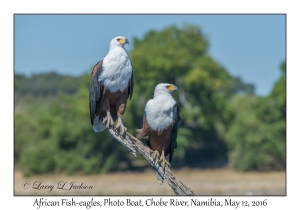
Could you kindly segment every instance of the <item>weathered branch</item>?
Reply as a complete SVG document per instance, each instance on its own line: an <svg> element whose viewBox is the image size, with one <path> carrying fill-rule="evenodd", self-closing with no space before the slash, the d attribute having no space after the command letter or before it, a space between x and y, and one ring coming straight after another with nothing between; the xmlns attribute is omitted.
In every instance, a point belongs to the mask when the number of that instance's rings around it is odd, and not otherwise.
<svg viewBox="0 0 300 210"><path fill-rule="evenodd" d="M156 175L161 185L162 184L164 179L174 191L176 195L194 195L194 192L189 188L175 178L172 173L168 165L166 165L163 169L160 164L151 157L150 148L146 146L139 140L130 134L131 133L126 132L126 135L122 136L118 135L113 129L114 128L108 128L108 130L111 136L118 141L124 146L135 156L136 156L136 151L138 151L150 164L153 168Z"/></svg>

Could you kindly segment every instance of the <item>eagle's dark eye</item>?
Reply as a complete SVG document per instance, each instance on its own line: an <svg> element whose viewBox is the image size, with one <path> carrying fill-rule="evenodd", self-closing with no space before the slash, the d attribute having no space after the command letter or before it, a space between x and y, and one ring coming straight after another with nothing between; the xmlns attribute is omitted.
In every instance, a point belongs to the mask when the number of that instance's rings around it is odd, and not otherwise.
<svg viewBox="0 0 300 210"><path fill-rule="evenodd" d="M117 38L117 41L120 41L120 38Z"/></svg>

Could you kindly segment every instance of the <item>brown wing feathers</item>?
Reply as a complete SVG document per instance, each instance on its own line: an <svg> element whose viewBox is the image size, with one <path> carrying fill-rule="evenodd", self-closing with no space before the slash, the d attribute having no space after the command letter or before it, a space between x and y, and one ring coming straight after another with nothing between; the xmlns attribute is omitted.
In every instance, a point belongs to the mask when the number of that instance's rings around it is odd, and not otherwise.
<svg viewBox="0 0 300 210"><path fill-rule="evenodd" d="M180 120L181 122L180 112L180 108L178 104L177 103L174 105L173 112L173 125L171 133L171 138L170 151L169 162L171 163L173 156L174 151L177 147L177 143L176 138L177 140L177 133Z"/></svg>
<svg viewBox="0 0 300 210"><path fill-rule="evenodd" d="M98 80L100 73L101 75L102 69L102 64L103 60L100 60L93 68L93 70L91 74L90 91L90 99L89 103L90 111L90 116L91 124L93 125L95 114L97 107L98 102L100 98L102 90L102 86L104 86Z"/></svg>
<svg viewBox="0 0 300 210"><path fill-rule="evenodd" d="M128 94L127 98L131 99L133 91L134 81L133 70L132 73L129 83L128 88ZM131 64L131 65L133 69L132 62Z"/></svg>

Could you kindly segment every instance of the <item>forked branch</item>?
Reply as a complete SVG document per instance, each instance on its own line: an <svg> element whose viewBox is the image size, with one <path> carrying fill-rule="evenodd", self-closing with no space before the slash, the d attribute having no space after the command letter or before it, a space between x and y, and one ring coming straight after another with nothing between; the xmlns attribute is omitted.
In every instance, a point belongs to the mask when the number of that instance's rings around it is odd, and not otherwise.
<svg viewBox="0 0 300 210"><path fill-rule="evenodd" d="M162 184L164 179L174 191L176 195L194 195L194 192L189 188L175 178L172 173L168 165L166 165L163 169L160 164L151 157L150 148L146 146L139 140L133 136L129 133L128 132L123 136L118 135L113 129L114 128L108 128L109 133L112 137L118 141L125 147L135 156L136 156L136 151L138 151L150 164L153 168L156 175L161 185Z"/></svg>

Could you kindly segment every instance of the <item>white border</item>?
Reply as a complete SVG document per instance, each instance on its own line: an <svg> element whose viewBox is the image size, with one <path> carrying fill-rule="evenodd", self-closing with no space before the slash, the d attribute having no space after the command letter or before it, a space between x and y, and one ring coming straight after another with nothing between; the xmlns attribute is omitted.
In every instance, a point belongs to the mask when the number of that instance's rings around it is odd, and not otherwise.
<svg viewBox="0 0 300 210"><path fill-rule="evenodd" d="M0 190L3 209L16 209L16 207L21 207L21 209L34 209L33 204L34 200L40 197L14 197L13 194L13 87L13 14L18 13L127 13L215 13L220 13L224 14L229 13L287 13L287 79L288 83L287 90L287 120L288 118L287 129L287 193L287 197L244 197L240 196L232 197L212 197L220 200L231 199L242 201L246 199L250 201L267 198L269 204L265 207L257 207L254 209L274 209L275 207L279 209L288 208L295 209L299 208L298 195L299 183L298 179L299 167L299 156L297 155L299 151L299 136L298 132L299 128L298 122L299 116L299 74L300 69L299 66L299 36L299 6L296 1L277 1L272 0L263 1L259 0L246 1L230 0L208 1L161 1L153 0L148 2L140 1L122 1L118 0L108 1L67 1L56 0L48 1L40 1L34 0L22 1L20 0L10 1L5 0L0 3L1 16L0 20L1 28L1 37L0 42L1 50L1 68L0 72L1 80L1 94L2 98L1 121L1 127L2 135L0 149L1 147L1 173L2 171ZM76 201L83 200L87 200L91 197L75 197ZM56 200L61 199L60 197L47 197L48 200ZM180 197L179 200L189 200L192 198ZM93 197L100 200L106 197ZM200 199L206 199L209 197L197 197ZM141 197L145 200L152 197ZM72 207L72 208L82 209L82 207ZM104 209L118 209L113 207ZM120 197L120 199L126 199L126 197ZM209 209L213 209L217 207L209 207ZM169 199L167 196L163 199Z"/></svg>

